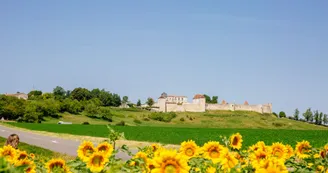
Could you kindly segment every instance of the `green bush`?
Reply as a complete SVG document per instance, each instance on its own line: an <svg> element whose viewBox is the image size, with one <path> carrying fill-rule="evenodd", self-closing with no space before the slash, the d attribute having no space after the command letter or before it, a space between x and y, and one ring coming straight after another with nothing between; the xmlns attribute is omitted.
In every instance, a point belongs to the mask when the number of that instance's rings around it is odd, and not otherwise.
<svg viewBox="0 0 328 173"><path fill-rule="evenodd" d="M276 127L280 127L285 126L285 124L280 122L273 122L272 125L274 125Z"/></svg>
<svg viewBox="0 0 328 173"><path fill-rule="evenodd" d="M125 126L125 122L123 121L121 121L115 124L118 126Z"/></svg>
<svg viewBox="0 0 328 173"><path fill-rule="evenodd" d="M184 121L186 120L182 117L181 119L180 117L180 121Z"/></svg>
<svg viewBox="0 0 328 173"><path fill-rule="evenodd" d="M91 123L87 122L84 122L81 124L85 125L89 125Z"/></svg>
<svg viewBox="0 0 328 173"><path fill-rule="evenodd" d="M175 114L177 113L172 112L168 113L158 112L154 112L150 114L149 117L151 119L164 122L169 122L178 115Z"/></svg>
<svg viewBox="0 0 328 173"><path fill-rule="evenodd" d="M142 119L145 121L150 121L150 119L146 117Z"/></svg>
<svg viewBox="0 0 328 173"><path fill-rule="evenodd" d="M72 114L77 114L81 112L82 110L82 105L79 101L75 100L73 100L68 98L66 99L62 102L60 110L62 111L60 112L68 112Z"/></svg>
<svg viewBox="0 0 328 173"><path fill-rule="evenodd" d="M143 123L139 120L138 119L134 119L134 121L136 124L140 124Z"/></svg>

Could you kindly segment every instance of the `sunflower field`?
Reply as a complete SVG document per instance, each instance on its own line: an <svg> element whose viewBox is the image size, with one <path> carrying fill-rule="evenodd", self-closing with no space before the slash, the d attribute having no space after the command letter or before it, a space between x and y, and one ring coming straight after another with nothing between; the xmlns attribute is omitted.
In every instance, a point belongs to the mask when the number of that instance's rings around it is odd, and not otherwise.
<svg viewBox="0 0 328 173"><path fill-rule="evenodd" d="M309 172L318 172L328 173L328 144L319 148L313 148L308 141L297 142L295 149L289 145L278 142L267 145L263 141L259 141L246 149L242 149L243 138L238 132L228 137L222 137L217 141L209 141L202 146L198 146L195 142L191 140L182 142L179 149L170 149L158 144L153 144L146 147L140 148L136 154L132 154L125 145L118 149L114 149L113 145L109 142L105 141L95 146L91 141L84 141L79 147L77 151L77 159L65 162L62 158L55 158L45 161L36 160L34 154L12 148L9 144L0 149L0 172L8 173L15 172L22 172L33 173L37 172L44 173L64 173L77 172L88 173L92 172L103 173L165 173L208 173L231 172L260 173L300 172L304 173ZM125 161L115 158L115 154L120 150L132 156L129 160Z"/></svg>

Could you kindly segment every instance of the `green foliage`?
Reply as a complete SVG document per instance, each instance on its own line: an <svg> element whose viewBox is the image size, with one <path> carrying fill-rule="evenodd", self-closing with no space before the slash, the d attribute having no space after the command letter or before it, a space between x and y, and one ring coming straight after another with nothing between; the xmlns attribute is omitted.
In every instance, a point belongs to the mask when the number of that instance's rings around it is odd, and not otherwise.
<svg viewBox="0 0 328 173"><path fill-rule="evenodd" d="M282 112L279 112L279 117L282 118L286 118L286 115L284 111L280 111Z"/></svg>
<svg viewBox="0 0 328 173"><path fill-rule="evenodd" d="M218 102L218 96L212 96L212 100L211 97L208 95L204 94L204 96L207 104L208 103L217 104Z"/></svg>
<svg viewBox="0 0 328 173"><path fill-rule="evenodd" d="M35 122L39 120L40 118L40 121L43 117L42 106L38 103L40 102L34 101L32 101L28 103L25 109L25 111L24 116L22 120L26 122Z"/></svg>
<svg viewBox="0 0 328 173"><path fill-rule="evenodd" d="M181 119L180 117L180 121L182 121L182 122L186 120L182 117Z"/></svg>
<svg viewBox="0 0 328 173"><path fill-rule="evenodd" d="M118 126L125 126L125 121L121 121L115 124Z"/></svg>
<svg viewBox="0 0 328 173"><path fill-rule="evenodd" d="M292 117L296 120L300 119L299 118L299 113L300 113L298 109L295 109L294 116Z"/></svg>
<svg viewBox="0 0 328 173"><path fill-rule="evenodd" d="M100 119L106 120L110 122L112 122L113 113L112 115L110 108L106 107L99 107L94 104L95 103L91 103L87 105L85 109L86 114L88 117Z"/></svg>
<svg viewBox="0 0 328 173"><path fill-rule="evenodd" d="M141 105L141 101L142 100L138 99L137 104L138 107L142 106Z"/></svg>
<svg viewBox="0 0 328 173"><path fill-rule="evenodd" d="M128 96L123 96L122 101L122 103L126 103L124 104L128 103Z"/></svg>
<svg viewBox="0 0 328 173"><path fill-rule="evenodd" d="M138 119L134 119L133 122L137 124L141 124L142 122Z"/></svg>
<svg viewBox="0 0 328 173"><path fill-rule="evenodd" d="M168 113L158 112L154 112L150 114L149 117L151 119L164 122L169 122L178 115L175 114L177 113L172 112Z"/></svg>
<svg viewBox="0 0 328 173"><path fill-rule="evenodd" d="M48 99L44 100L41 104L41 111L43 112L43 116L48 116L56 118L60 117L58 115L58 114L60 110L60 102L56 100L52 99Z"/></svg>
<svg viewBox="0 0 328 173"><path fill-rule="evenodd" d="M312 123L311 119L313 119L313 114L311 110L311 108L308 108L304 114L303 112L303 118L304 116L305 120L309 122L310 120Z"/></svg>
<svg viewBox="0 0 328 173"><path fill-rule="evenodd" d="M113 106L117 107L121 105L121 99L119 95L117 94L113 94L112 99L112 106Z"/></svg>
<svg viewBox="0 0 328 173"><path fill-rule="evenodd" d="M61 112L68 112L72 114L79 114L82 110L82 106L81 102L77 101L78 100L73 100L69 98L64 99L61 105L61 109L60 107Z"/></svg>
<svg viewBox="0 0 328 173"><path fill-rule="evenodd" d="M71 97L74 99L79 100L77 101L88 100L92 98L92 94L91 93L88 89L79 87L80 88L75 88L71 93Z"/></svg>
<svg viewBox="0 0 328 173"><path fill-rule="evenodd" d="M53 93L55 97L55 99L64 99L66 94L66 92L62 87L58 86L57 86L53 89Z"/></svg>
<svg viewBox="0 0 328 173"><path fill-rule="evenodd" d="M154 101L152 97L151 99L150 96L147 100L146 104L150 107L152 107L154 105Z"/></svg>
<svg viewBox="0 0 328 173"><path fill-rule="evenodd" d="M328 115L326 114L324 114L323 118L323 122L324 124L328 124Z"/></svg>
<svg viewBox="0 0 328 173"><path fill-rule="evenodd" d="M314 111L314 116L315 124L319 124L319 117L320 115L318 110Z"/></svg>
<svg viewBox="0 0 328 173"><path fill-rule="evenodd" d="M44 100L49 99L54 99L55 98L53 94L54 93L44 93L42 96L43 101Z"/></svg>
<svg viewBox="0 0 328 173"><path fill-rule="evenodd" d="M0 95L0 118L3 117L6 119L13 120L23 116L25 111L26 101L22 99L19 99L15 97L10 96Z"/></svg>
<svg viewBox="0 0 328 173"><path fill-rule="evenodd" d="M34 91L30 91L28 94L28 99L30 100L34 100L41 99L42 93L42 91L36 90L32 90Z"/></svg>
<svg viewBox="0 0 328 173"><path fill-rule="evenodd" d="M91 123L87 122L84 122L81 124L85 125L89 125Z"/></svg>
<svg viewBox="0 0 328 173"><path fill-rule="evenodd" d="M278 117L277 113L273 112L272 114L276 117Z"/></svg>

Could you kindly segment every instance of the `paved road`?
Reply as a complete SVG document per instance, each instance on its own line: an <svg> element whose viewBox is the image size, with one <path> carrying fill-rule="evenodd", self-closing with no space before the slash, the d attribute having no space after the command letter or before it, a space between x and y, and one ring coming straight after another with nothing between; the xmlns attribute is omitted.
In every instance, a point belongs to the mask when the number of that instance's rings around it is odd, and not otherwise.
<svg viewBox="0 0 328 173"><path fill-rule="evenodd" d="M54 151L62 153L73 156L76 156L78 147L80 145L81 141L77 140L72 140L55 137L48 136L29 132L23 131L16 129L3 126L0 125L0 136L6 138L10 135L14 133L18 135L20 139L20 142L22 142L44 148ZM117 158L121 158L122 160L126 160L130 158L126 153L120 152L116 155ZM132 150L133 154L134 153L138 150Z"/></svg>

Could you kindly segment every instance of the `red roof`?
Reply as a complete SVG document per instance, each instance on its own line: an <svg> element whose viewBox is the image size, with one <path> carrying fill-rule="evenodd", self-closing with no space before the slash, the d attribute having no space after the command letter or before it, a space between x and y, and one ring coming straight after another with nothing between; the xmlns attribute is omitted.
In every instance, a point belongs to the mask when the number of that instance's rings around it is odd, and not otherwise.
<svg viewBox="0 0 328 173"><path fill-rule="evenodd" d="M205 96L201 94L196 94L193 99L198 99L205 98Z"/></svg>

